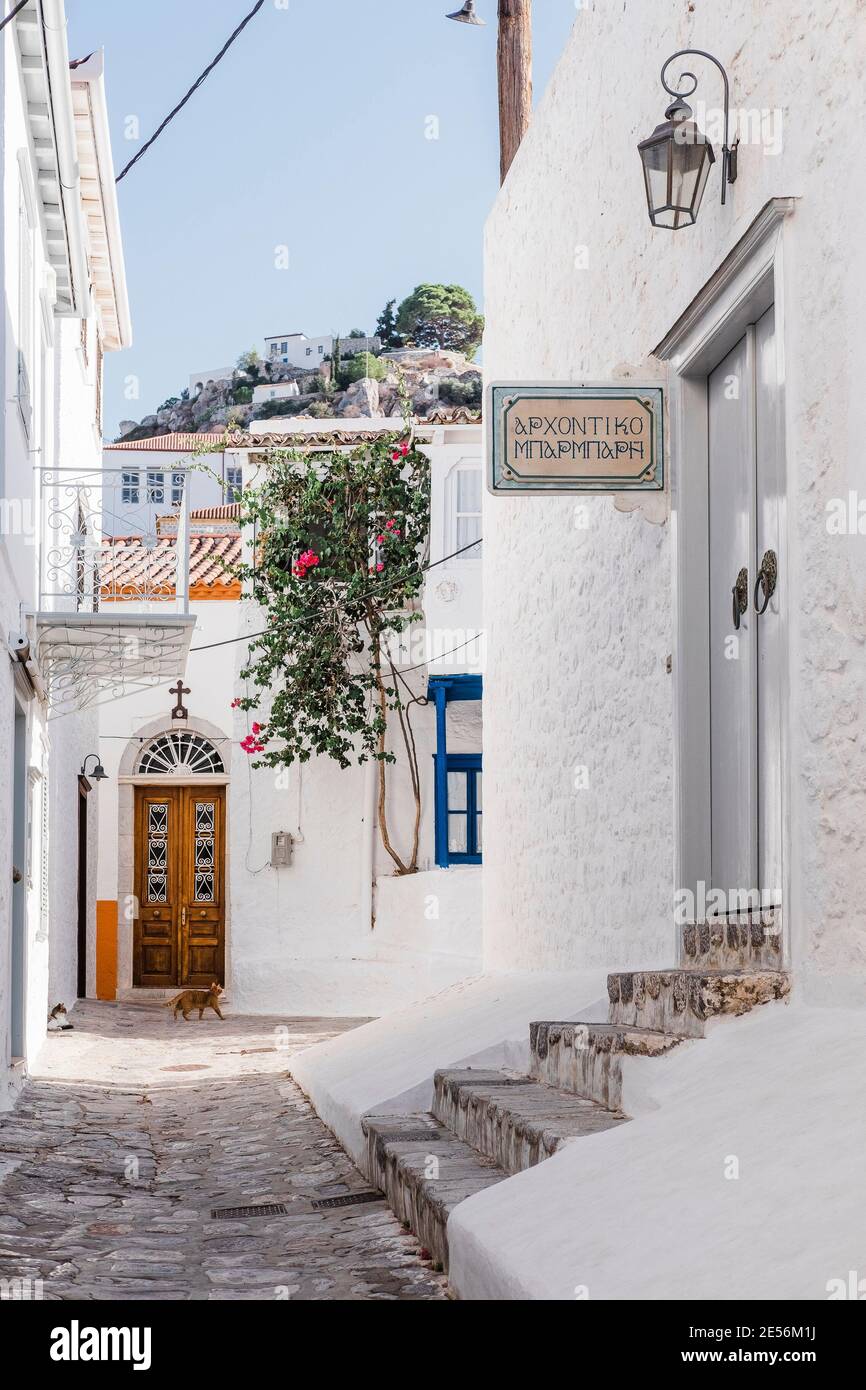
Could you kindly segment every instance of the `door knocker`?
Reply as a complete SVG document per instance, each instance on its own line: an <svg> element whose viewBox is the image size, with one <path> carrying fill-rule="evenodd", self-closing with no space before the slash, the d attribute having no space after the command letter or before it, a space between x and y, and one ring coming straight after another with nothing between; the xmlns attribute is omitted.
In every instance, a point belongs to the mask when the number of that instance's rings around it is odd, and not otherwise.
<svg viewBox="0 0 866 1390"><path fill-rule="evenodd" d="M735 583L732 589L732 600L733 622L735 631L739 631L742 615L746 612L748 605L748 571L744 566L739 572Z"/></svg>
<svg viewBox="0 0 866 1390"><path fill-rule="evenodd" d="M777 556L771 549L764 552L754 590L754 604L759 616L764 614L777 585L778 569ZM763 592L763 604L759 607L759 590Z"/></svg>

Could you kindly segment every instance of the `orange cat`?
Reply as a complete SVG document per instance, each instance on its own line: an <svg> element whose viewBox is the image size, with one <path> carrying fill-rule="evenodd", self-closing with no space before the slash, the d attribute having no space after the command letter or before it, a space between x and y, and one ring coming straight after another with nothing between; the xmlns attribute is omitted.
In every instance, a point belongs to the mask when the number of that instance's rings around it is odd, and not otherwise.
<svg viewBox="0 0 866 1390"><path fill-rule="evenodd" d="M174 1021L177 1020L178 1012L182 1012L184 1019L188 1020L192 1009L198 1008L200 1021L206 1007L212 1008L220 1019L224 1018L218 1006L219 996L224 992L222 986L214 980L208 990L185 990L170 1000L162 1006L172 1008Z"/></svg>

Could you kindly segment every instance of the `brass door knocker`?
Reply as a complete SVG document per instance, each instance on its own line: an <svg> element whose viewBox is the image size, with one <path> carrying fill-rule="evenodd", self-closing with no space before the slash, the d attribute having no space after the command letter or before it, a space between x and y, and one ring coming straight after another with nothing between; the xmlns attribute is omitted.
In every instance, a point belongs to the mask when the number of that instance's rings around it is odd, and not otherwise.
<svg viewBox="0 0 866 1390"><path fill-rule="evenodd" d="M732 589L732 601L733 623L735 631L739 630L741 622L741 616L746 612L748 605L748 571L744 566L739 572L735 583Z"/></svg>
<svg viewBox="0 0 866 1390"><path fill-rule="evenodd" d="M770 549L764 553L755 586L754 593L754 604L759 616L764 614L777 585L778 569L777 557L774 551ZM763 604L759 607L759 590L763 592Z"/></svg>

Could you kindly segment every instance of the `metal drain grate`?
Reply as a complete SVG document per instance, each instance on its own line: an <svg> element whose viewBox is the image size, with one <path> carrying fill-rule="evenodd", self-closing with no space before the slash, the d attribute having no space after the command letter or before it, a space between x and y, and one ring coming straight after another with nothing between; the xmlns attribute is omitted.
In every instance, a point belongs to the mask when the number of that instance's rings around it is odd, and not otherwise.
<svg viewBox="0 0 866 1390"><path fill-rule="evenodd" d="M386 1200L381 1192L365 1191L356 1193L313 1200L311 1204L314 1209L324 1209L337 1208L359 1204L382 1201Z"/></svg>
<svg viewBox="0 0 866 1390"><path fill-rule="evenodd" d="M232 1207L212 1209L211 1214L212 1219L226 1220L231 1219L241 1219L249 1217L279 1216L288 1214L287 1207L282 1203L267 1203L265 1204Z"/></svg>

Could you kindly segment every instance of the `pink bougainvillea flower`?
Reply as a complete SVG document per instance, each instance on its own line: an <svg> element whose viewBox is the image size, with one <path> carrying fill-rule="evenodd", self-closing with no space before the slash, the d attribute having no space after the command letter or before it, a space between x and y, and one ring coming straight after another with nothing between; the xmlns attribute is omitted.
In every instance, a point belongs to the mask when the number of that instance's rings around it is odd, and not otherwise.
<svg viewBox="0 0 866 1390"><path fill-rule="evenodd" d="M264 726L257 722L253 722L251 727L253 735L258 735L262 730Z"/></svg>
<svg viewBox="0 0 866 1390"><path fill-rule="evenodd" d="M231 703L231 708L234 709L239 708L241 703L240 698L235 698Z"/></svg>
<svg viewBox="0 0 866 1390"><path fill-rule="evenodd" d="M381 534L376 537L376 543L380 545L385 543L386 538L384 534Z"/></svg>
<svg viewBox="0 0 866 1390"><path fill-rule="evenodd" d="M381 572L385 568L384 563L380 561L377 563L376 568L377 572Z"/></svg>
<svg viewBox="0 0 866 1390"><path fill-rule="evenodd" d="M395 524L394 519L389 519L386 523L386 530L390 530L394 528Z"/></svg>
<svg viewBox="0 0 866 1390"><path fill-rule="evenodd" d="M305 578L309 569L318 566L320 562L320 557L312 549L308 549L299 556L297 561L292 567L292 572L296 577L301 579Z"/></svg>

